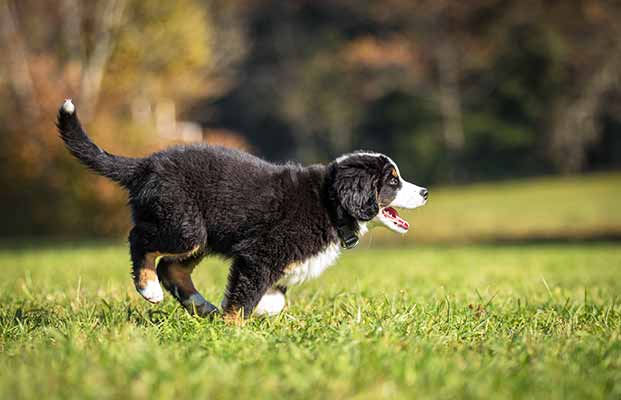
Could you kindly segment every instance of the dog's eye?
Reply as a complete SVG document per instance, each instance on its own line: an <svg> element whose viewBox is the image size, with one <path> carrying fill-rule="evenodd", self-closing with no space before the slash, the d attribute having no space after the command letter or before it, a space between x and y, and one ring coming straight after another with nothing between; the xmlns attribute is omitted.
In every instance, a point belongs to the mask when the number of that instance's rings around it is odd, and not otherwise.
<svg viewBox="0 0 621 400"><path fill-rule="evenodd" d="M393 177L388 181L389 185L394 186L398 186L399 181L398 180L397 178Z"/></svg>

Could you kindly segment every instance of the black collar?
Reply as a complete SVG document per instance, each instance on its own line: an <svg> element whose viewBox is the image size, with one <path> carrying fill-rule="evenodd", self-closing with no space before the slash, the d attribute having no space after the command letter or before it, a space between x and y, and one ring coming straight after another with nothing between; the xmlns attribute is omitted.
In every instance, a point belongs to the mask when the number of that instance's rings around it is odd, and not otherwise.
<svg viewBox="0 0 621 400"><path fill-rule="evenodd" d="M359 242L358 232L359 226L358 222L346 212L342 205L337 201L332 213L332 220L339 238L341 246L346 249L351 249L357 246Z"/></svg>
<svg viewBox="0 0 621 400"><path fill-rule="evenodd" d="M359 242L359 224L344 208L340 203L333 186L335 177L335 163L332 163L328 168L326 181L327 185L326 195L327 205L331 221L336 230L337 235L339 239L341 247L345 249L351 249L357 246Z"/></svg>
<svg viewBox="0 0 621 400"><path fill-rule="evenodd" d="M352 229L349 225L345 224L346 225L337 225L336 228L342 247L346 249L352 249L358 245L360 240L359 241L358 233Z"/></svg>

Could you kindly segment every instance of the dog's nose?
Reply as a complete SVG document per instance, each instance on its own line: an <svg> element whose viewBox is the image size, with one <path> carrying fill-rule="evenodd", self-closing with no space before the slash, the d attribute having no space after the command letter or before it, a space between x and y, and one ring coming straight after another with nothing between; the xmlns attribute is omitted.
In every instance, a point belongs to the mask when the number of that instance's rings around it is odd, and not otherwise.
<svg viewBox="0 0 621 400"><path fill-rule="evenodd" d="M429 193L427 189L423 188L420 191L420 195L425 199L423 200L427 200L429 196Z"/></svg>

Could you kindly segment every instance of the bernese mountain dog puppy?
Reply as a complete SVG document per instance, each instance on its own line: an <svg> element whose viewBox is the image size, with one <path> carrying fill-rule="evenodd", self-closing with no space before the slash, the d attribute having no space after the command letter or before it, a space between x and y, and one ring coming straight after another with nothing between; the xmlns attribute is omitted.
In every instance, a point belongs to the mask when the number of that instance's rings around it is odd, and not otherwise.
<svg viewBox="0 0 621 400"><path fill-rule="evenodd" d="M129 236L133 280L138 293L151 303L161 303L163 294L160 284L192 315L207 316L220 312L198 292L191 279L194 268L206 254L218 254L232 260L222 307L225 316L249 317L250 313L276 315L284 308L286 287L316 277L336 260L342 248L351 249L372 224L381 224L401 234L408 231L408 224L394 208L416 208L427 203L428 190L403 180L396 164L387 155L371 152L356 152L342 156L327 165L302 166L295 164L276 165L240 151L202 144L173 147L143 158L131 158L109 154L93 143L82 128L72 101L67 99L58 112L57 126L61 137L71 154L92 170L118 183L128 191L133 223Z"/></svg>

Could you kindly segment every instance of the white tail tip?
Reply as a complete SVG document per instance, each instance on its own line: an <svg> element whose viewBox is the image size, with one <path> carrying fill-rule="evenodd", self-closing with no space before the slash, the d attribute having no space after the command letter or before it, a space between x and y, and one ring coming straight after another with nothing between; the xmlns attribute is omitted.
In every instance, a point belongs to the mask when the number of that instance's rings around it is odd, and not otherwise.
<svg viewBox="0 0 621 400"><path fill-rule="evenodd" d="M73 114L75 110L75 107L71 99L65 99L64 103L63 103L62 107L65 112L69 114Z"/></svg>

